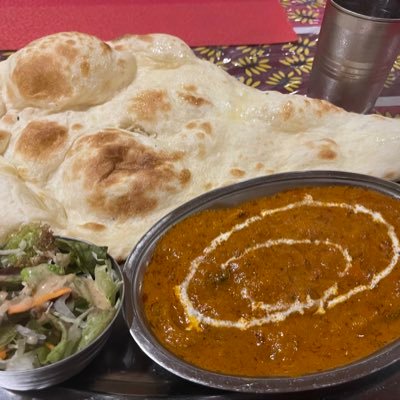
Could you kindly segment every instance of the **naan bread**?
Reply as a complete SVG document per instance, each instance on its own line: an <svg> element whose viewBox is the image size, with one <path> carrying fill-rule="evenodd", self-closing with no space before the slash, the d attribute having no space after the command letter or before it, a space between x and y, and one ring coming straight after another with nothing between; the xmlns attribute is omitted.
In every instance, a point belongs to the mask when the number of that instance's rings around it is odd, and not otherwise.
<svg viewBox="0 0 400 400"><path fill-rule="evenodd" d="M56 233L85 239L110 248L111 254L120 259L124 259L140 237L154 222L180 204L208 190L257 176L286 171L320 169L353 171L390 179L400 179L400 121L375 115L365 116L347 112L326 102L295 95L285 95L275 92L262 92L244 85L215 65L197 58L186 44L177 38L160 34L126 37L105 43L92 36L76 33L61 33L39 39L17 52L0 64L0 151L2 155L0 171L2 225L0 239L19 223L31 220L44 220L52 224ZM12 192L11 198L3 193Z"/></svg>
<svg viewBox="0 0 400 400"><path fill-rule="evenodd" d="M16 169L12 166L0 158L0 217L2 222L0 225L0 237L4 238L10 233L15 230L22 224L30 222L45 222L57 229L64 227L67 223L64 207L60 204L50 195L43 190L34 187L20 178Z"/></svg>

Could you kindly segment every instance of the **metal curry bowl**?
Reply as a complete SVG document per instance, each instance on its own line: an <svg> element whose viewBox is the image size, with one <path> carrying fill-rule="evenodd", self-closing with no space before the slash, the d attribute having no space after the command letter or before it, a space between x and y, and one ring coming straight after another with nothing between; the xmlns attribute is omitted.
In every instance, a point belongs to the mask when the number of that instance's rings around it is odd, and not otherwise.
<svg viewBox="0 0 400 400"><path fill-rule="evenodd" d="M0 386L7 389L20 391L44 389L44 388L55 385L68 379L77 374L85 368L103 348L109 337L113 326L122 308L125 289L122 272L120 266L108 253L107 255L112 264L113 269L121 283L118 294L119 298L119 304L112 319L102 333L87 346L81 350L55 363L33 369L27 370L0 371ZM62 239L79 242L91 243L81 240L63 237Z"/></svg>
<svg viewBox="0 0 400 400"><path fill-rule="evenodd" d="M373 190L392 197L400 198L400 185L395 183L360 174L331 171L309 171L279 174L253 179L209 192L190 201L168 214L152 227L140 240L126 261L124 271L127 287L124 308L124 314L132 336L143 351L154 361L167 370L184 379L200 384L215 388L242 392L265 393L298 392L329 387L357 380L384 369L400 360L400 340L392 343L365 358L344 366L320 372L307 374L297 377L249 377L216 373L200 368L181 359L165 348L152 333L143 310L142 295L142 284L145 272L158 241L172 226L189 216L203 210L234 206L246 201L275 194L281 191L308 186L328 186L337 185L354 186Z"/></svg>

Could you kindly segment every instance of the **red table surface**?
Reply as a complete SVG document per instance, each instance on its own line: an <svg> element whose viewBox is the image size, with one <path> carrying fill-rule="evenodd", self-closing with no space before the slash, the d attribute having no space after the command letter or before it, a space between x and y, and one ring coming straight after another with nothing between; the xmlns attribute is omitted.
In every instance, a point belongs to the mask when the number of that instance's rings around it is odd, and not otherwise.
<svg viewBox="0 0 400 400"><path fill-rule="evenodd" d="M176 35L192 46L203 45L230 45L286 42L297 38L283 8L278 0L116 0L112 1L100 0L72 0L68 1L56 0L3 0L0 4L0 25L2 29L0 49L17 49L38 37L61 31L79 31L93 34L106 41L128 33L141 34L160 32Z"/></svg>

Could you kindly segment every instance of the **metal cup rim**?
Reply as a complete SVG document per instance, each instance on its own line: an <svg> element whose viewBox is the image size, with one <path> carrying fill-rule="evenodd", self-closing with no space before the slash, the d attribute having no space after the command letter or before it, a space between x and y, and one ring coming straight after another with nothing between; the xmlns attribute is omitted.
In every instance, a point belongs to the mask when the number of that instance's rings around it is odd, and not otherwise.
<svg viewBox="0 0 400 400"><path fill-rule="evenodd" d="M336 0L328 0L328 5L329 3L338 10L348 15L361 19L367 20L372 22L385 23L400 23L400 17L398 18L390 18L378 17L370 16L363 14L350 10L343 6L339 4L338 4Z"/></svg>

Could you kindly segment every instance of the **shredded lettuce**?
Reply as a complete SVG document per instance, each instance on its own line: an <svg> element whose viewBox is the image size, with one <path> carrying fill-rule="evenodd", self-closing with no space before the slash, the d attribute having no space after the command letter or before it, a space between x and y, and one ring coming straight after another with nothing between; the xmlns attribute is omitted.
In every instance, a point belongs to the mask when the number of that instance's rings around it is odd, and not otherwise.
<svg viewBox="0 0 400 400"><path fill-rule="evenodd" d="M39 264L39 265L32 267L22 269L20 274L23 281L29 286L35 286L42 282L43 282L51 276L59 275L54 272L52 267L48 264Z"/></svg>
<svg viewBox="0 0 400 400"><path fill-rule="evenodd" d="M53 316L49 315L50 320L53 325L53 327L61 332L61 339L54 348L50 350L45 360L45 363L53 363L58 361L64 358L64 354L66 350L68 338L67 329L62 321L57 318Z"/></svg>
<svg viewBox="0 0 400 400"><path fill-rule="evenodd" d="M65 275L65 268L63 266L56 264L48 264L48 269L55 274L60 275Z"/></svg>
<svg viewBox="0 0 400 400"><path fill-rule="evenodd" d="M47 319L44 321L40 322L36 319L32 318L27 322L26 327L30 329L31 329L40 334L43 334L47 336L45 337L49 336L49 334L50 328L45 326L45 321L47 321Z"/></svg>
<svg viewBox="0 0 400 400"><path fill-rule="evenodd" d="M109 323L113 317L115 311L114 309L104 310L99 310L97 309L90 313L87 318L86 325L82 331L82 337L78 345L78 351L82 349L92 342L95 338L99 336Z"/></svg>
<svg viewBox="0 0 400 400"><path fill-rule="evenodd" d="M55 249L54 238L48 225L42 225L34 223L21 226L19 230L10 234L6 240L2 250L18 250L10 254L1 256L1 266L8 266L23 267L36 265L38 259L42 258L42 253L53 250Z"/></svg>
<svg viewBox="0 0 400 400"><path fill-rule="evenodd" d="M17 334L16 326L14 324L6 323L0 326L0 348L4 348L6 346L15 339L15 338Z"/></svg>
<svg viewBox="0 0 400 400"><path fill-rule="evenodd" d="M88 307L94 305L94 302L91 294L87 284L87 280L82 277L78 276L74 279L73 284L74 291L78 296L78 301L79 299L81 305Z"/></svg>
<svg viewBox="0 0 400 400"><path fill-rule="evenodd" d="M81 338L82 333L82 329L78 326L80 324L75 323L70 326L70 327L68 331L68 339L66 347L64 356L67 357L76 352L77 350L78 344Z"/></svg>
<svg viewBox="0 0 400 400"><path fill-rule="evenodd" d="M48 353L46 358L44 364L53 363L67 357L71 355L77 351L78 343L81 337L81 331L76 325L72 325L68 330L66 324L58 319L56 319L62 333L61 338L58 344Z"/></svg>
<svg viewBox="0 0 400 400"><path fill-rule="evenodd" d="M58 248L65 252L69 252L71 256L71 260L67 270L68 273L72 272L77 273L85 273L93 275L94 274L94 270L99 260L107 260L107 248L94 246L83 242L77 242L65 240L66 239L57 238L55 242ZM96 258L92 255L95 254Z"/></svg>
<svg viewBox="0 0 400 400"><path fill-rule="evenodd" d="M97 265L94 270L95 282L96 286L102 291L109 301L112 306L116 305L115 304L116 298L117 292L118 294L119 287L118 283L113 279L111 263L108 259L104 265Z"/></svg>
<svg viewBox="0 0 400 400"><path fill-rule="evenodd" d="M46 363L47 358L50 352L50 349L45 345L43 345L35 349L35 352L39 365L45 365Z"/></svg>

